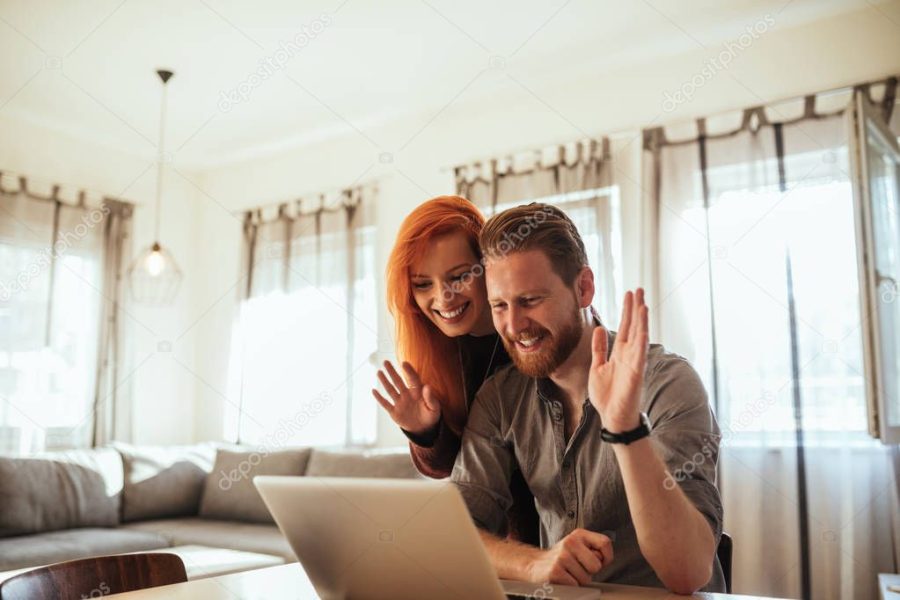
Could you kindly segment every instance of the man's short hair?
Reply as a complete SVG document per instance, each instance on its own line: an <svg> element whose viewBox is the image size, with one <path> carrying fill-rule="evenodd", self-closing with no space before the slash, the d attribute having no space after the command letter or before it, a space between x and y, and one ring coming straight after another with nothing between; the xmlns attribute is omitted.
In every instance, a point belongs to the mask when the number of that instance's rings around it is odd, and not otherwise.
<svg viewBox="0 0 900 600"><path fill-rule="evenodd" d="M480 245L485 258L489 260L501 258L513 253L534 250L541 250L550 261L554 271L566 285L573 285L581 269L588 265L587 255L583 241L574 224L564 212L555 206L537 202L511 208L491 217L484 225L479 238Z"/></svg>

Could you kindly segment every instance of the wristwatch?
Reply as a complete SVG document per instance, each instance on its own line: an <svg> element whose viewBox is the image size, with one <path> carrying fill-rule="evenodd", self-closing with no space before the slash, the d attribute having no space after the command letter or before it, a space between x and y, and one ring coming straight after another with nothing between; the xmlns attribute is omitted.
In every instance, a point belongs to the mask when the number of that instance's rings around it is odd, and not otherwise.
<svg viewBox="0 0 900 600"><path fill-rule="evenodd" d="M631 430L619 433L613 433L602 427L601 428L600 436L602 440L608 443L619 444L623 444L627 445L650 435L651 431L651 424L646 413L640 413L640 422L639 426Z"/></svg>

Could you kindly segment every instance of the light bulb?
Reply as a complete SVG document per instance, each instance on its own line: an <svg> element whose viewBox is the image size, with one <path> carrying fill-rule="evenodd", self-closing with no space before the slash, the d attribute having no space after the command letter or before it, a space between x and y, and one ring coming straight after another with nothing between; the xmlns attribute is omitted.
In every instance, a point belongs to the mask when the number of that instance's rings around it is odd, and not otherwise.
<svg viewBox="0 0 900 600"><path fill-rule="evenodd" d="M165 261L161 252L157 250L153 250L145 259L145 268L151 277L158 277L165 268Z"/></svg>

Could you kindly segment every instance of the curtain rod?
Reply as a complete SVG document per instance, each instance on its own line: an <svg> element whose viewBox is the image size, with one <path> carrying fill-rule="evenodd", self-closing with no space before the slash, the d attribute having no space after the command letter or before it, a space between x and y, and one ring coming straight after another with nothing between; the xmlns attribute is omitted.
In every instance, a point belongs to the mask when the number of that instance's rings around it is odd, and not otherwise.
<svg viewBox="0 0 900 600"><path fill-rule="evenodd" d="M285 200L273 202L268 202L264 204L238 209L231 211L232 215L241 217L245 215L249 212L258 212L281 209L292 204L298 204L305 200L307 201L317 198L321 200L328 196L336 194L344 195L362 191L370 188L377 191L377 180L370 180L370 181L353 185L345 188L335 188L322 192L311 193L297 197L291 200Z"/></svg>
<svg viewBox="0 0 900 600"><path fill-rule="evenodd" d="M477 164L489 164L493 161L508 159L515 159L516 157L531 154L539 154L548 149L563 147L570 144L575 144L587 141L594 141L601 142L605 140L610 142L629 135L629 130L624 130L611 134L606 134L595 136L588 136L576 139L570 139L564 142L558 143L550 143L529 149L520 149L499 153L493 156L485 158L473 159L451 166L445 165L440 167L439 173L451 172L455 174L456 169Z"/></svg>
<svg viewBox="0 0 900 600"><path fill-rule="evenodd" d="M884 119L889 120L896 99L897 77L893 76L882 80L858 84L848 87L811 94L792 100L796 102L801 100L805 103L803 113L797 117L771 121L765 111L775 103L754 106L743 109L741 123L737 128L712 134L707 133L706 126L707 116L695 119L697 135L685 139L667 140L665 126L644 129L642 133L644 149L651 150L655 147L685 145L694 143L700 138L714 140L732 137L746 131L756 132L763 127L792 125L807 120L826 119L843 114L847 107L821 113L816 111L816 99L839 94L852 94L858 90L863 91L874 104L870 89L874 85L885 85L884 94L879 102L885 112Z"/></svg>
<svg viewBox="0 0 900 600"><path fill-rule="evenodd" d="M811 94L816 96L836 94L843 92L850 92L857 87L884 84L893 77L900 77L900 73L893 75L887 75L879 79L841 85L837 87L810 93L778 98L754 106L741 108L732 108L716 112L711 115L688 117L663 123L657 126L663 128L695 122L701 118L707 119L727 114L736 111L768 106L802 100ZM593 136L587 139L601 139L605 137L611 140L634 136L635 130L639 132L638 137L642 137L643 132L648 126L640 126L636 128L619 129L613 132ZM465 161L452 165L445 165L440 168L441 173L451 172L455 174L457 168L478 163L484 164L496 159L497 155L490 157ZM524 149L504 153L500 156L504 157L541 151L545 148L564 145L578 140L569 139L568 141L547 144L538 148Z"/></svg>
<svg viewBox="0 0 900 600"><path fill-rule="evenodd" d="M65 201L58 196L61 191L69 191L74 192L75 199L78 204L82 204L89 196L98 197L103 201L109 200L134 205L134 203L117 196L113 196L95 189L66 184L57 184L46 178L29 176L6 169L0 169L0 191L9 194L24 192L29 198L46 201ZM39 182L49 187L51 196L42 196L29 190L28 181L33 182ZM19 189L15 191L4 190L2 184L4 178L12 178L18 182Z"/></svg>

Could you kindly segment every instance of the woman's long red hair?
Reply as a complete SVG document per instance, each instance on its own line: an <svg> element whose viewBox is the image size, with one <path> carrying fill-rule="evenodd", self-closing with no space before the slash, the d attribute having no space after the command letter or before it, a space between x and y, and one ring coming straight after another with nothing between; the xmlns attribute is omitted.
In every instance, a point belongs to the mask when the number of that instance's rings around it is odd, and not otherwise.
<svg viewBox="0 0 900 600"><path fill-rule="evenodd" d="M402 222L388 262L386 275L388 308L395 320L397 353L399 358L412 364L425 384L429 385L440 400L444 422L457 434L461 434L465 423L467 411L462 372L455 340L445 335L419 308L415 301L410 276L410 267L428 252L432 240L438 236L459 232L465 235L476 257L481 258L478 236L484 224L484 217L470 200L457 196L439 196L425 202L412 211Z"/></svg>

